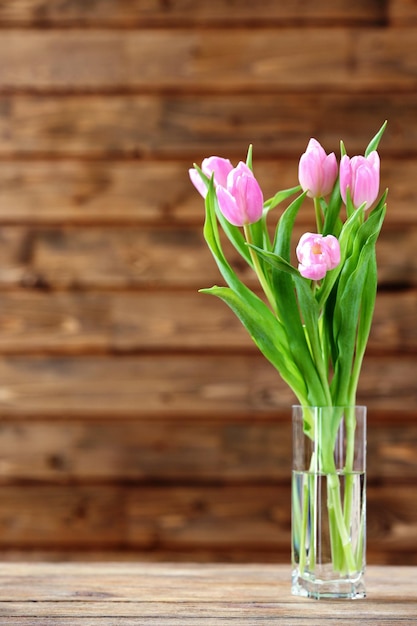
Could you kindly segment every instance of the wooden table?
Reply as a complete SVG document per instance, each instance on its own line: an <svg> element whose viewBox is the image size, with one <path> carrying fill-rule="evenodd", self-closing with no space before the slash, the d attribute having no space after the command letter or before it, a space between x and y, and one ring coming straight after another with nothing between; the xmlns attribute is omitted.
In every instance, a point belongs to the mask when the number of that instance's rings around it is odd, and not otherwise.
<svg viewBox="0 0 417 626"><path fill-rule="evenodd" d="M290 593L290 570L289 566L259 565L144 564L102 563L95 564L65 563L6 563L0 567L0 626L16 625L23 626L124 626L143 625L164 626L176 624L183 626L195 625L212 626L275 624L302 626L339 626L356 624L382 626L417 624L417 567L369 567L367 575L368 598L356 601L319 601L295 598Z"/></svg>

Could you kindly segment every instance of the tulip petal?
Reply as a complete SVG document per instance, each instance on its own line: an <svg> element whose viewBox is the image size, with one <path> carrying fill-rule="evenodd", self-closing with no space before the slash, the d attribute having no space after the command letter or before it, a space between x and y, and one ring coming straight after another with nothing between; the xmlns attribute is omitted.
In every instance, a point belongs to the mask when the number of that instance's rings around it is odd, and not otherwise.
<svg viewBox="0 0 417 626"><path fill-rule="evenodd" d="M194 168L190 168L189 171L189 176L192 183L199 193L205 198L207 194L208 190L205 184L197 170Z"/></svg>
<svg viewBox="0 0 417 626"><path fill-rule="evenodd" d="M210 178L213 173L215 186L217 185L226 186L227 182L227 177L230 172L233 168L233 166L229 159L224 158L215 156L210 156L212 157L205 158L202 163L202 171Z"/></svg>
<svg viewBox="0 0 417 626"><path fill-rule="evenodd" d="M243 226L245 223L245 219L241 212L234 196L226 189L224 187L218 186L216 190L217 197L219 208L222 213L227 220L233 225L238 226Z"/></svg>
<svg viewBox="0 0 417 626"><path fill-rule="evenodd" d="M227 177L227 187L222 186L218 186L216 190L220 210L226 219L232 224L236 226L242 226L256 222L262 217L263 211L263 195L260 187L252 172L245 163L240 162L237 167L231 170Z"/></svg>
<svg viewBox="0 0 417 626"><path fill-rule="evenodd" d="M300 157L298 175L300 184L303 190L310 197L321 197L330 193L337 178L337 161L334 153L327 155L325 151L318 141L312 138L309 142L305 153Z"/></svg>
<svg viewBox="0 0 417 626"><path fill-rule="evenodd" d="M323 278L329 270L334 269L340 262L340 244L336 237L329 235L325 236L318 234L307 232L300 239L296 249L296 253L299 263L298 269L303 277L315 280L319 280Z"/></svg>
<svg viewBox="0 0 417 626"><path fill-rule="evenodd" d="M342 157L340 165L340 190L342 198L345 204L347 200L347 188L349 188L353 204L356 209L365 203L365 209L368 209L376 199L379 191L380 173L380 162L378 153L374 150L367 157L361 156L355 156L350 159L346 154Z"/></svg>

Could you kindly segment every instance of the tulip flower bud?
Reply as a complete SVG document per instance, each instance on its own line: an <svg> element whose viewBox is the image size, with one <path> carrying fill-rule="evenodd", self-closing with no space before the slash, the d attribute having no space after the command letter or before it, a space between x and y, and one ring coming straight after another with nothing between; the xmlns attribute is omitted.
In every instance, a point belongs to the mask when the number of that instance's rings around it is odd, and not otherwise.
<svg viewBox="0 0 417 626"><path fill-rule="evenodd" d="M350 159L346 154L342 157L340 165L340 190L342 198L345 204L347 200L347 189L349 188L351 199L355 209L365 203L365 210L371 206L378 196L380 179L380 160L377 152L373 151L367 157L361 156L356 156Z"/></svg>
<svg viewBox="0 0 417 626"><path fill-rule="evenodd" d="M340 262L340 245L338 239L332 235L324 236L307 232L301 237L297 247L296 252L299 263L298 269L303 277L315 280L319 280L323 278L329 270L334 269Z"/></svg>
<svg viewBox="0 0 417 626"><path fill-rule="evenodd" d="M221 157L214 156L203 159L201 169L205 175L209 178L214 174L214 186L220 185L225 186L227 181L227 177L229 173L233 168L233 166L229 159L225 159ZM207 194L207 188L199 173L195 168L189 169L189 174L191 181L198 191L204 198Z"/></svg>
<svg viewBox="0 0 417 626"><path fill-rule="evenodd" d="M303 190L309 197L316 198L324 196L330 193L333 187L337 177L337 164L336 157L334 153L327 155L325 151L317 140L312 138L309 142L306 151L301 157L299 163L299 181Z"/></svg>
<svg viewBox="0 0 417 626"><path fill-rule="evenodd" d="M236 226L242 226L256 222L262 217L263 211L263 195L260 186L249 167L245 163L241 162L227 176L226 186L218 185L216 190L218 203L220 210L226 219L232 224Z"/></svg>

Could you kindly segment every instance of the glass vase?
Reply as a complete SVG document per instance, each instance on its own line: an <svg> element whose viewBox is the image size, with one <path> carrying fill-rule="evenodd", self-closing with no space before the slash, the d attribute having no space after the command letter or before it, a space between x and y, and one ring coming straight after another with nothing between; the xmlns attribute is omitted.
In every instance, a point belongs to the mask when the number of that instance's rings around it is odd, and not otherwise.
<svg viewBox="0 0 417 626"><path fill-rule="evenodd" d="M292 412L293 434L292 511L292 594L316 599L327 598L355 599L364 598L366 594L364 578L366 554L366 406L342 407L310 407L294 406Z"/></svg>

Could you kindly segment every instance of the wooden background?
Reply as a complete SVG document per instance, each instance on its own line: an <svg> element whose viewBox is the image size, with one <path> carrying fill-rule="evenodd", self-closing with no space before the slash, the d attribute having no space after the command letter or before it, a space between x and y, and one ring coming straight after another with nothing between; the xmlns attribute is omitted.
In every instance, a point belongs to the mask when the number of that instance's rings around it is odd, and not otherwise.
<svg viewBox="0 0 417 626"><path fill-rule="evenodd" d="M256 172L268 197L279 188L295 185L298 159L312 135L336 154L342 137L350 155L361 153L385 119L390 122L380 148L383 187L389 186L389 213L379 245L380 288L374 325L361 382L359 401L369 406L368 560L372 563L417 563L417 329L417 2L413 0L324 0L287 2L234 0L1 0L0 11L0 557L4 559L69 559L208 560L289 562L290 539L290 408L293 398L272 369L257 352L225 304L196 292L221 280L202 238L203 204L188 180L188 166L214 153L239 161L253 142Z"/></svg>

